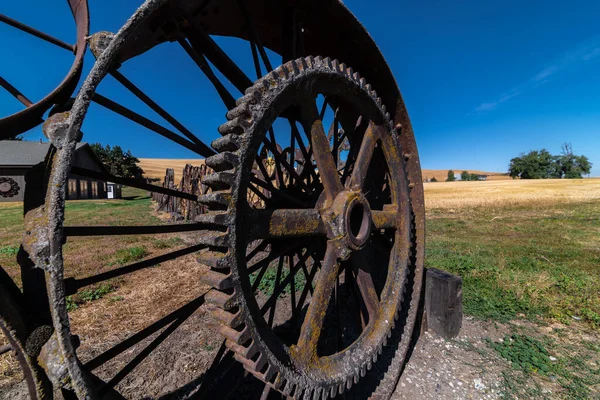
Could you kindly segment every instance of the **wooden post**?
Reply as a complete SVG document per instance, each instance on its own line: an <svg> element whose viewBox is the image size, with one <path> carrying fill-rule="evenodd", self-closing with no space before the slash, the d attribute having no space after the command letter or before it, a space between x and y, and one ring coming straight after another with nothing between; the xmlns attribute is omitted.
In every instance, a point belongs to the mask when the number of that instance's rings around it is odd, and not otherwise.
<svg viewBox="0 0 600 400"><path fill-rule="evenodd" d="M457 337L462 325L462 278L458 276L436 269L427 269L426 278L425 308L427 329L433 330L436 334L446 339Z"/></svg>

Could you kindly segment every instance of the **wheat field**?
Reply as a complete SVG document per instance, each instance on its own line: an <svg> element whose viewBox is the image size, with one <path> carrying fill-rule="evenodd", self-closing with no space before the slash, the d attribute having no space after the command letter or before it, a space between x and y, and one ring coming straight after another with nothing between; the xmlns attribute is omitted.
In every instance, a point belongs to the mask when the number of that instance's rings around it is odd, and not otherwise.
<svg viewBox="0 0 600 400"><path fill-rule="evenodd" d="M139 158L140 162L138 164L144 171L144 176L147 178L158 178L162 180L164 179L167 168L173 168L175 173L175 182L178 182L181 178L181 174L186 164L190 164L194 166L198 166L205 163L203 159L161 159Z"/></svg>
<svg viewBox="0 0 600 400"><path fill-rule="evenodd" d="M501 207L536 204L541 206L555 204L593 201L600 200L600 178L591 179L564 180L512 180L424 183L426 209L456 209L478 207Z"/></svg>

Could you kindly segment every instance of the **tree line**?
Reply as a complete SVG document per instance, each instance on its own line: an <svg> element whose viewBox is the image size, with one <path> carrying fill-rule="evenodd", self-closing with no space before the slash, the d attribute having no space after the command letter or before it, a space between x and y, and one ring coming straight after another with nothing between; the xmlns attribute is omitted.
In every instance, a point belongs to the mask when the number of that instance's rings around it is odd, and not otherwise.
<svg viewBox="0 0 600 400"><path fill-rule="evenodd" d="M521 179L579 179L591 172L592 164L586 156L574 154L570 143L566 143L561 146L561 154L557 155L553 155L545 149L531 151L526 154L522 154L518 157L511 159L509 167L509 175L514 179L518 178Z"/></svg>

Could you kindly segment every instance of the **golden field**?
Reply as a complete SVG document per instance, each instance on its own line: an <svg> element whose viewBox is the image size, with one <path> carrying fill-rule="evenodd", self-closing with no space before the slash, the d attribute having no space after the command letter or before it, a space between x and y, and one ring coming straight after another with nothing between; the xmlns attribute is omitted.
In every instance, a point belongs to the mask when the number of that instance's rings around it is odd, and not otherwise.
<svg viewBox="0 0 600 400"><path fill-rule="evenodd" d="M550 205L554 204L584 202L600 200L600 178L566 180L513 180L424 183L426 209L456 209L476 207L497 207L527 205Z"/></svg>
<svg viewBox="0 0 600 400"><path fill-rule="evenodd" d="M165 176L166 168L173 168L175 173L175 183L181 178L181 174L186 164L190 164L194 166L198 166L204 163L204 159L158 159L140 158L139 161L138 166L144 170L144 176L148 178L158 178L162 181Z"/></svg>

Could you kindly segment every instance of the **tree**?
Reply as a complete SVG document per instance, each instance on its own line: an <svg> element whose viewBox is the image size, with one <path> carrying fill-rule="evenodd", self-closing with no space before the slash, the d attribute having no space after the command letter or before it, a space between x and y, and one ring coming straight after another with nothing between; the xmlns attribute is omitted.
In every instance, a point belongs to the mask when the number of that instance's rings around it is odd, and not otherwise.
<svg viewBox="0 0 600 400"><path fill-rule="evenodd" d="M461 176L461 180L464 181L473 181L478 179L476 174L471 174L467 171L462 171Z"/></svg>
<svg viewBox="0 0 600 400"><path fill-rule="evenodd" d="M583 174L589 174L591 170L592 164L586 156L580 156L573 154L571 143L566 143L562 145L562 154L559 156L555 156L549 153L546 149L530 151L530 152L511 159L509 167L509 173L511 177L525 179L537 179L564 178L568 179L581 178Z"/></svg>
<svg viewBox="0 0 600 400"><path fill-rule="evenodd" d="M511 159L509 167L509 173L512 178L531 179L538 179L559 178L556 171L555 157L550 154L545 148L541 150L534 150L526 154L522 154L518 157Z"/></svg>
<svg viewBox="0 0 600 400"><path fill-rule="evenodd" d="M131 154L130 150L125 151L119 146L112 147L109 145L104 146L98 143L95 143L90 145L93 151L111 174L119 177L128 178L142 179L144 171L138 166L139 160Z"/></svg>
<svg viewBox="0 0 600 400"><path fill-rule="evenodd" d="M456 179L455 175L453 170L449 170L448 173L446 181L449 182L455 181Z"/></svg>
<svg viewBox="0 0 600 400"><path fill-rule="evenodd" d="M564 178L571 179L581 179L582 175L590 173L592 165L588 158L584 155L578 156L573 153L571 143L564 143L561 147L562 155L557 157L558 169Z"/></svg>
<svg viewBox="0 0 600 400"><path fill-rule="evenodd" d="M438 180L434 177L432 178L431 178L430 182L438 182Z"/></svg>

